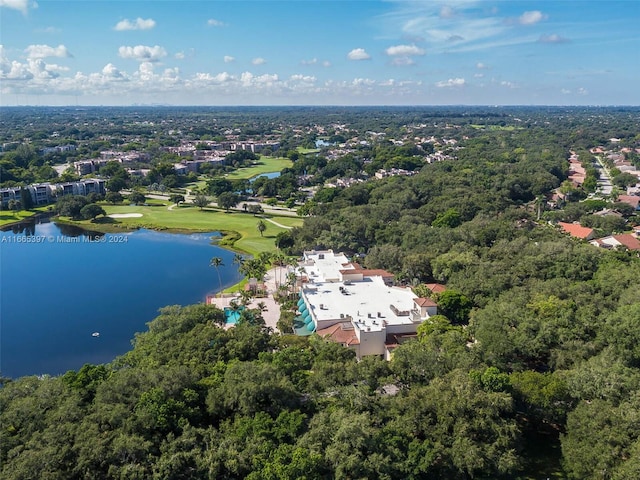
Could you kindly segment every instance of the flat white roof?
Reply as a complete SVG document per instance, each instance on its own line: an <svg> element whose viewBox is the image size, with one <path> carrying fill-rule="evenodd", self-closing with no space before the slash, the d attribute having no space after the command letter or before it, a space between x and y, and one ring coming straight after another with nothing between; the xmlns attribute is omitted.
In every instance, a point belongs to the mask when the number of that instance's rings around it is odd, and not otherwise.
<svg viewBox="0 0 640 480"><path fill-rule="evenodd" d="M359 323L378 331L385 325L408 325L414 323L411 316L397 315L389 306L394 305L398 311L411 311L417 308L413 301L416 296L409 288L391 287L386 285L381 277L365 277L362 281L354 282L344 282L308 283L303 286L303 295L315 319L321 322L329 320L351 317L354 323Z"/></svg>
<svg viewBox="0 0 640 480"><path fill-rule="evenodd" d="M348 258L343 253L336 254L331 250L319 251L304 252L305 261L301 266L305 269L307 276L317 282L323 282L332 279L340 278L340 270L345 270L345 265L349 263Z"/></svg>

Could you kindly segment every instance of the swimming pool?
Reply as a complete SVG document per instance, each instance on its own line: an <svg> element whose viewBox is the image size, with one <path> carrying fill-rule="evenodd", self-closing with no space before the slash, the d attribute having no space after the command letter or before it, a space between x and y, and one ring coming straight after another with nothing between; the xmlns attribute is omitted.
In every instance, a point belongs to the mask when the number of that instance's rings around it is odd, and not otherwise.
<svg viewBox="0 0 640 480"><path fill-rule="evenodd" d="M224 309L225 317L225 323L228 324L236 324L239 319L240 319L242 310L246 307L242 306L241 306L237 309L233 309L229 307L225 307Z"/></svg>

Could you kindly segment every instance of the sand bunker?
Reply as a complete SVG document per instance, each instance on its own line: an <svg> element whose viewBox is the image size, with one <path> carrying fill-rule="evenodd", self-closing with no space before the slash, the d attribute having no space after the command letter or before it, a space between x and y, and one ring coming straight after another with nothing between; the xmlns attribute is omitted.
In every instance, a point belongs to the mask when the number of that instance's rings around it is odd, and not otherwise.
<svg viewBox="0 0 640 480"><path fill-rule="evenodd" d="M112 214L108 215L108 217L113 218L132 218L141 217L144 215L140 213L124 213L122 214Z"/></svg>

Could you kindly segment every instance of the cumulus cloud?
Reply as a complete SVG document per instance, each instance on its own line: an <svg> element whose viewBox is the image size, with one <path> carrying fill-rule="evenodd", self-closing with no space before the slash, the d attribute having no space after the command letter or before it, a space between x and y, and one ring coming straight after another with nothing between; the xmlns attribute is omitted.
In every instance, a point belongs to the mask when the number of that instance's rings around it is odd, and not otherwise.
<svg viewBox="0 0 640 480"><path fill-rule="evenodd" d="M557 34L552 34L548 35L541 35L538 40L538 43L555 44L568 43L570 40Z"/></svg>
<svg viewBox="0 0 640 480"><path fill-rule="evenodd" d="M314 65L318 63L318 62L317 58L314 58L310 60L302 60L301 63L303 65Z"/></svg>
<svg viewBox="0 0 640 480"><path fill-rule="evenodd" d="M184 52L178 52L174 54L174 58L181 60L185 58L185 56L186 56Z"/></svg>
<svg viewBox="0 0 640 480"><path fill-rule="evenodd" d="M207 24L208 26L217 27L221 27L226 25L225 23L219 20L211 18L212 19L208 19Z"/></svg>
<svg viewBox="0 0 640 480"><path fill-rule="evenodd" d="M330 67L331 65L330 61L326 60L322 62L323 67Z"/></svg>
<svg viewBox="0 0 640 480"><path fill-rule="evenodd" d="M252 64L255 65L262 65L266 63L266 60L263 58L259 57L252 59Z"/></svg>
<svg viewBox="0 0 640 480"><path fill-rule="evenodd" d="M485 64L481 62L479 62L476 64L476 68L479 69L488 69L489 67Z"/></svg>
<svg viewBox="0 0 640 480"><path fill-rule="evenodd" d="M295 75L291 75L290 79L296 82L313 83L317 80L315 76L307 76L299 74L293 74Z"/></svg>
<svg viewBox="0 0 640 480"><path fill-rule="evenodd" d="M357 48L352 50L348 53L347 58L350 60L367 60L371 58L369 54L362 48Z"/></svg>
<svg viewBox="0 0 640 480"><path fill-rule="evenodd" d="M562 90L561 88L561 93L564 95L571 94L571 90L563 88Z"/></svg>
<svg viewBox="0 0 640 480"><path fill-rule="evenodd" d="M224 63L231 63L235 61L235 57L226 55L223 58Z"/></svg>
<svg viewBox="0 0 640 480"><path fill-rule="evenodd" d="M235 77L227 72L221 72L221 73L214 75L207 73L196 73L195 79L199 81L204 82L216 84L221 84L233 81Z"/></svg>
<svg viewBox="0 0 640 480"><path fill-rule="evenodd" d="M56 47L52 47L47 45L29 45L25 50L26 55L30 59L40 59L50 57L57 57L59 58L72 57L72 56L64 45L60 45Z"/></svg>
<svg viewBox="0 0 640 480"><path fill-rule="evenodd" d="M26 15L30 8L34 9L38 7L38 5L35 1L25 0L0 0L0 7L4 7L20 11L21 12Z"/></svg>
<svg viewBox="0 0 640 480"><path fill-rule="evenodd" d="M510 81L502 81L501 80L500 85L509 88L516 88L517 86L516 84Z"/></svg>
<svg viewBox="0 0 640 480"><path fill-rule="evenodd" d="M143 62L157 62L168 54L164 48L157 45L152 47L148 46L138 45L133 47L129 46L121 46L118 51L120 58L132 59Z"/></svg>
<svg viewBox="0 0 640 480"><path fill-rule="evenodd" d="M518 19L518 23L522 25L532 25L538 23L543 20L548 16L537 10L532 11L527 11L522 14Z"/></svg>
<svg viewBox="0 0 640 480"><path fill-rule="evenodd" d="M104 77L114 79L122 79L125 77L124 76L120 70L114 65L110 63L104 66L101 73Z"/></svg>
<svg viewBox="0 0 640 480"><path fill-rule="evenodd" d="M118 31L141 30L149 30L155 27L156 23L153 19L143 19L139 17L135 21L131 21L127 19L122 20L115 25L114 30Z"/></svg>
<svg viewBox="0 0 640 480"><path fill-rule="evenodd" d="M588 95L588 90L586 88L580 87L579 89L578 87L577 94L580 95Z"/></svg>
<svg viewBox="0 0 640 480"><path fill-rule="evenodd" d="M393 46L386 49L386 54L390 56L420 56L425 55L425 50L415 45L396 45L398 46Z"/></svg>
<svg viewBox="0 0 640 480"><path fill-rule="evenodd" d="M454 87L459 87L464 86L466 82L464 78L450 78L449 80L436 82L435 86L439 88Z"/></svg>

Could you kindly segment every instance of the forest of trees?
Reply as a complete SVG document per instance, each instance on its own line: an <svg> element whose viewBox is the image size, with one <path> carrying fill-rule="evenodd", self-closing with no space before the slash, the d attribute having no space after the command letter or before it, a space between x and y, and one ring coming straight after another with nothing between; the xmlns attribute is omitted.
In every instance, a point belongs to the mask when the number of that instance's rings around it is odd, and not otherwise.
<svg viewBox="0 0 640 480"><path fill-rule="evenodd" d="M278 236L277 244L291 256L316 246L354 254L366 267L390 269L399 281L419 288L424 282L443 282L451 293L443 297L439 316L419 330L417 339L398 345L390 362L368 356L358 363L350 350L318 338L273 334L261 323L259 310L248 312L235 328L224 330L224 312L210 305L168 306L135 338L132 350L107 365L87 365L58 377L5 379L0 392L0 478L121 479L331 479L640 479L640 259L635 252L600 249L563 235L536 212L536 201L567 179L567 149L599 140L604 131L569 122L562 130L532 123L521 129L482 130L464 142L457 159L424 166L418 175L384 179L334 191L315 200L303 226Z"/></svg>

